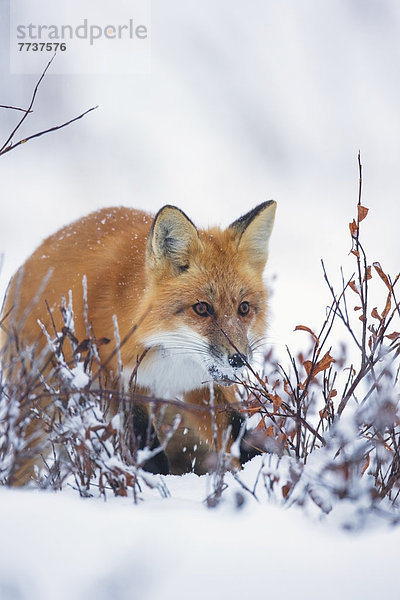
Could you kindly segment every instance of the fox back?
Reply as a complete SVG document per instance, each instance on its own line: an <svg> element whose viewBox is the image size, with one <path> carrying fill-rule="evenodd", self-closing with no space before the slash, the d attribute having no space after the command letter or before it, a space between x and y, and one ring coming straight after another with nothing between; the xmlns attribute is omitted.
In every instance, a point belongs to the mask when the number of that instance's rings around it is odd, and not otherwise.
<svg viewBox="0 0 400 600"><path fill-rule="evenodd" d="M43 242L12 279L7 295L3 315L7 315L5 327L14 327L21 343L43 350L47 342L42 330L61 331L64 323L59 309L62 297L73 297L75 335L79 341L87 337L88 322L97 339L108 338L112 343L99 349L101 359L107 367L109 385L113 386L121 375L127 390L134 374L135 391L143 396L181 400L183 409L186 403L203 407L212 400L221 406L234 407L237 402L234 383L240 380L247 365L251 364L255 349L265 334L266 325L267 291L263 282L263 272L267 258L276 205L273 200L258 206L223 230L216 228L200 231L180 209L166 205L153 217L143 212L123 207L102 209L67 226ZM167 445L168 466L148 465L149 470L179 472L190 469L194 459L182 460L182 449L188 443L179 436L184 430L192 432L192 456L203 445L203 456L215 450L215 438L210 416L203 412L199 415L191 413L183 416L180 430ZM232 411L220 411L217 424L219 438L232 420ZM163 426L156 429L157 442L163 439L168 419L172 420L177 411L176 407L167 410ZM148 412L146 404L139 406L142 438ZM207 463L198 459L197 472L208 470ZM116 326L123 344L116 348ZM118 365L118 354L123 365L122 375Z"/></svg>

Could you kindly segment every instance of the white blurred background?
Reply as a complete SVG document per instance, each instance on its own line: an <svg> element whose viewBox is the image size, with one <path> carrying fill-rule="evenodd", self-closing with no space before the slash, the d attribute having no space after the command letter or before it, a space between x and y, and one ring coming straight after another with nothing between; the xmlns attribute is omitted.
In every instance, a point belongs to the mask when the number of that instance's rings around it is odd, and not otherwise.
<svg viewBox="0 0 400 600"><path fill-rule="evenodd" d="M362 236L371 260L380 260L384 268L394 274L399 270L400 62L400 3L396 0L253 0L247 3L237 0L152 0L150 32L152 60L151 74L135 75L47 75L40 88L32 115L24 122L21 138L69 119L98 103L101 108L69 127L23 145L0 158L0 252L4 255L0 288L2 294L10 276L42 239L63 225L99 207L122 204L155 211L167 202L178 205L200 226L229 223L265 199L275 198L279 206L272 240L268 273L272 284L270 342L280 347L291 343L294 327L299 323L319 328L330 297L322 278L320 259L324 258L334 281L338 281L340 264L348 271L349 223L355 215L358 189L357 153L360 149L364 168L364 204L371 209ZM9 1L1 0L0 104L27 107L38 76L9 74ZM16 112L0 110L0 141L5 140L20 116ZM109 2L95 0L99 10Z"/></svg>

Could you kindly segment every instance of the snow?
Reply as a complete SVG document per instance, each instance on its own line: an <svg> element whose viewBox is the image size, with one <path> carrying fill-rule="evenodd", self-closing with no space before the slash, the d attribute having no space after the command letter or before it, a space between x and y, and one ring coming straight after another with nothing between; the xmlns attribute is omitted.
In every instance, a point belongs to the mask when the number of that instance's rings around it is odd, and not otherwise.
<svg viewBox="0 0 400 600"><path fill-rule="evenodd" d="M231 500L214 509L207 509L202 501L206 495L208 478L186 475L164 477L171 496L163 500L149 493L144 501L135 506L130 499L111 499L107 502L94 499L80 499L68 493L0 490L0 599L5 600L131 600L228 598L233 599L268 597L336 600L340 598L371 600L387 595L392 597L397 585L397 551L400 541L400 529L380 529L353 536L312 522L298 512L286 511L270 503L258 503L250 497L239 510Z"/></svg>
<svg viewBox="0 0 400 600"><path fill-rule="evenodd" d="M87 386L90 380L88 375L84 371L84 363L78 363L71 371L72 378L71 383L72 387L77 389L81 389Z"/></svg>
<svg viewBox="0 0 400 600"><path fill-rule="evenodd" d="M373 1L317 0L242 3L238 0L152 1L152 71L150 75L47 75L40 88L33 114L25 121L24 136L79 115L87 107L100 104L100 108L70 127L28 143L1 158L0 253L4 253L0 285L0 297L11 275L47 234L92 210L119 203L154 212L166 203L180 206L197 225L227 224L269 197L278 200L277 219L270 246L269 278L277 274L270 301L271 321L267 342L279 348L299 344L293 328L300 323L318 331L329 296L322 281L319 258L324 258L331 277L336 278L349 250L348 223L354 218L358 184L357 150L361 149L364 168L364 203L371 211L363 225L370 259L380 260L383 268L395 274L398 269L398 196L400 79L393 76L399 65L400 7L398 0ZM303 509L289 504L283 507L278 491L267 496L260 482L257 501L231 478L222 503L213 510L204 505L213 480L207 476L164 477L170 495L167 499L144 487L141 501L135 506L131 498L82 499L70 489L62 493L0 489L0 600L150 600L223 598L372 599L396 595L400 527L388 526L384 518L371 518L359 533L341 529L353 521L364 499L360 488L360 505L349 499L335 504L326 489L316 488ZM1 21L0 84L2 104L27 105L38 77L10 75L8 61L8 5ZM312 456L295 492L299 498L325 461L323 452ZM244 470L240 477L252 488L261 464L256 458ZM2 138L15 126L15 113L0 111ZM279 467L273 462L263 468L282 477L291 464L283 459ZM72 374L76 388L85 387L85 374L78 370ZM353 423L342 423L342 438L351 439ZM239 492L246 501L237 509Z"/></svg>

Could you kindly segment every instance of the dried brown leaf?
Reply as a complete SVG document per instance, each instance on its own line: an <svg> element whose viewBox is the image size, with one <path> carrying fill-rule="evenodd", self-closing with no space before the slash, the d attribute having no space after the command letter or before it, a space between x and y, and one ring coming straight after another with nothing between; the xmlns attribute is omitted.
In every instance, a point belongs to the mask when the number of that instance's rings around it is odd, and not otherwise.
<svg viewBox="0 0 400 600"><path fill-rule="evenodd" d="M361 474L364 475L364 474L368 468L370 464L370 456L371 455L367 454L365 463L362 469Z"/></svg>
<svg viewBox="0 0 400 600"><path fill-rule="evenodd" d="M258 382L263 389L265 387L265 383L267 383L267 381L264 381L261 376L261 375L256 372L256 374L255 375Z"/></svg>
<svg viewBox="0 0 400 600"><path fill-rule="evenodd" d="M370 280L372 277L371 268L370 264L369 266L367 266L365 275L364 276L363 281L368 280Z"/></svg>
<svg viewBox="0 0 400 600"><path fill-rule="evenodd" d="M360 290L359 292L358 286L354 280L353 280L349 282L349 286L353 291L359 295L360 295Z"/></svg>
<svg viewBox="0 0 400 600"><path fill-rule="evenodd" d="M319 373L329 368L331 364L336 361L331 357L328 351L318 362L313 365L311 361L304 361L303 365L309 377L312 372L312 376L314 377Z"/></svg>
<svg viewBox="0 0 400 600"><path fill-rule="evenodd" d="M391 307L391 291L388 295L384 310L383 311L382 316L382 320L386 319L386 318L390 311Z"/></svg>
<svg viewBox="0 0 400 600"><path fill-rule="evenodd" d="M285 393L290 397L292 397L293 394L288 381L286 379L283 383Z"/></svg>
<svg viewBox="0 0 400 600"><path fill-rule="evenodd" d="M332 356L331 357L328 351L323 357L316 365L315 373L318 373L322 371L327 370L330 366L335 361Z"/></svg>
<svg viewBox="0 0 400 600"><path fill-rule="evenodd" d="M369 211L369 209L361 205L358 205L358 219L359 223L365 219Z"/></svg>
<svg viewBox="0 0 400 600"><path fill-rule="evenodd" d="M309 327L301 325L297 325L299 326L296 326L294 331L305 331L309 333L313 338L318 345L319 343L319 339L318 337Z"/></svg>
<svg viewBox="0 0 400 600"><path fill-rule="evenodd" d="M80 353L85 352L89 350L91 344L91 340L87 339L85 339L81 341L76 349L75 353Z"/></svg>
<svg viewBox="0 0 400 600"><path fill-rule="evenodd" d="M392 291L392 287L391 285L388 277L384 272L379 262L374 262L373 265L375 269L386 286L389 290L391 293Z"/></svg>
<svg viewBox="0 0 400 600"><path fill-rule="evenodd" d="M312 365L313 365L312 361L308 360L307 360L303 362L303 365L306 371L308 377L310 375L312 369ZM304 386L303 384L303 388L304 390Z"/></svg>
<svg viewBox="0 0 400 600"><path fill-rule="evenodd" d="M327 408L325 406L325 408L320 410L319 413L320 419L327 419L329 415L329 412Z"/></svg>
<svg viewBox="0 0 400 600"><path fill-rule="evenodd" d="M381 317L378 312L376 307L375 306L371 312L371 315L372 317L381 321Z"/></svg>
<svg viewBox="0 0 400 600"><path fill-rule="evenodd" d="M397 332L395 331L390 334L385 335L385 337L392 341L394 341L398 339L400 339L400 332Z"/></svg>
<svg viewBox="0 0 400 600"><path fill-rule="evenodd" d="M277 394L275 394L271 396L271 399L273 403L274 411L277 412L281 406L282 405L282 401L281 397Z"/></svg>
<svg viewBox="0 0 400 600"><path fill-rule="evenodd" d="M358 226L355 220L353 218L353 220L349 225L350 232L352 237L356 234L358 230Z"/></svg>
<svg viewBox="0 0 400 600"><path fill-rule="evenodd" d="M290 483L288 483L282 487L282 494L284 499L286 499L291 490L292 486Z"/></svg>
<svg viewBox="0 0 400 600"><path fill-rule="evenodd" d="M270 425L264 429L264 432L267 437L275 437L274 428L272 424ZM259 422L262 424L263 424L263 421Z"/></svg>
<svg viewBox="0 0 400 600"><path fill-rule="evenodd" d="M66 326L64 326L61 331L64 336L71 340L74 344L78 344L78 340L77 339L71 330L71 329Z"/></svg>
<svg viewBox="0 0 400 600"><path fill-rule="evenodd" d="M278 380L277 378L272 386L272 391L273 391L279 386L280 382L279 378Z"/></svg>

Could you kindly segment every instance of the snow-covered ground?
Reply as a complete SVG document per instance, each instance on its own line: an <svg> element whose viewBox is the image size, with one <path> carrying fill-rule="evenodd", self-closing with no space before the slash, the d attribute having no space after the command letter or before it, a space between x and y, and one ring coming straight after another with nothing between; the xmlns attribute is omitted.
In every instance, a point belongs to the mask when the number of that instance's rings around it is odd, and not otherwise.
<svg viewBox="0 0 400 600"><path fill-rule="evenodd" d="M203 599L284 598L371 600L396 594L398 553L400 529L379 528L362 534L347 534L329 525L312 523L300 512L285 510L265 501L258 503L250 496L242 508L235 508L234 493L242 488L229 481L233 493L224 505L214 509L207 509L202 501L207 494L208 478L188 475L181 477L170 476L163 478L172 496L164 499L149 492L144 494L145 500L135 507L130 499L83 500L66 493L0 490L0 599L5 600L142 600ZM250 482L254 474L254 466L250 464L243 477Z"/></svg>
<svg viewBox="0 0 400 600"><path fill-rule="evenodd" d="M271 245L269 273L274 276L269 341L279 348L299 342L292 329L299 323L319 328L329 296L322 281L319 259L324 258L334 278L343 263L346 269L349 240L347 223L354 217L358 186L357 151L361 149L364 168L364 204L371 209L363 231L370 256L394 275L399 268L399 225L398 178L400 155L400 80L397 76L400 55L400 3L396 0L290 0L283 2L256 0L246 4L237 0L152 0L151 31L152 70L148 75L48 75L42 83L33 112L23 127L23 136L63 122L98 103L101 108L68 128L30 142L0 158L0 253L4 254L0 291L4 291L8 278L43 238L88 211L107 205L124 204L155 211L167 202L178 205L200 226L229 223L265 199L274 198L280 206ZM213 511L204 506L209 478L192 476L165 478L171 496L165 499L148 490L137 507L128 499L81 499L72 493L0 490L0 600L221 598L272 597L373 599L395 594L400 529L387 527L382 521L360 534L341 532L339 515L320 522L296 508L283 510L260 491L260 503L248 496L243 509L235 509L236 482L231 481L225 502ZM9 1L1 0L0 104L26 106L38 76L9 74ZM17 114L4 110L0 112L0 136L5 139L16 123ZM250 484L257 470L257 460L245 468L243 476ZM103 10L108 2L96 2Z"/></svg>

